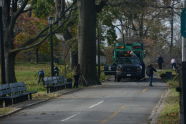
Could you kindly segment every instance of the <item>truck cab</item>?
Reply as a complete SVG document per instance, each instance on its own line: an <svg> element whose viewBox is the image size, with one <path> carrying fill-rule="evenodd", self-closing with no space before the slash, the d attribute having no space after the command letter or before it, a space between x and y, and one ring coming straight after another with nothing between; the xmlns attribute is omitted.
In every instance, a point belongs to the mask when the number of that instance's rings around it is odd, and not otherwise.
<svg viewBox="0 0 186 124"><path fill-rule="evenodd" d="M118 60L117 64L116 73L115 77L117 82L118 82L123 78L125 78L138 79L138 80L142 78L143 76L143 66L141 62L138 57L134 56L130 57L120 57Z"/></svg>

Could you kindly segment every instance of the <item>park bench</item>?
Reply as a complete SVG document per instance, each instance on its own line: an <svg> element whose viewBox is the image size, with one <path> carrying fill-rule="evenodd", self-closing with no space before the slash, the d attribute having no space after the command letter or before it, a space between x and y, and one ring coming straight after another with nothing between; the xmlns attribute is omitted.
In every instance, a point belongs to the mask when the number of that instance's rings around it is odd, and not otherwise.
<svg viewBox="0 0 186 124"><path fill-rule="evenodd" d="M65 88L72 88L72 80L68 79L64 78L66 77L60 76L54 76L52 77L45 77L44 80L44 84L47 90L47 93L53 92L64 89Z"/></svg>
<svg viewBox="0 0 186 124"><path fill-rule="evenodd" d="M27 91L27 89L25 83L21 82L15 82L17 83L1 84L0 87L0 106L2 107L18 103L19 102L25 101L27 100L31 100L32 98L32 94L36 93L36 91Z"/></svg>

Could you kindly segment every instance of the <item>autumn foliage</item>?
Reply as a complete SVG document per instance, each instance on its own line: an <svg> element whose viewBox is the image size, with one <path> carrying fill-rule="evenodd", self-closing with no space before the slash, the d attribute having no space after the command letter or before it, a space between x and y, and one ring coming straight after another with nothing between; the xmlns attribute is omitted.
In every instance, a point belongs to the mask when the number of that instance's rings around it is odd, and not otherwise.
<svg viewBox="0 0 186 124"><path fill-rule="evenodd" d="M35 17L36 16L28 16L28 14L22 14L18 19L16 25L16 29L15 27L16 33L15 41L14 43L15 47L18 47L19 46L27 40L31 38L37 34L43 27L47 25L47 21L43 19Z"/></svg>

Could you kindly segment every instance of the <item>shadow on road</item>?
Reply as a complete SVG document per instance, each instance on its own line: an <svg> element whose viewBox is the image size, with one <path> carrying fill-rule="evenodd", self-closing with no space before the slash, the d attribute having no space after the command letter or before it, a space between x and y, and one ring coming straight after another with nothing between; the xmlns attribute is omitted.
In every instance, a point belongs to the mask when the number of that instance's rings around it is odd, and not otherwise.
<svg viewBox="0 0 186 124"><path fill-rule="evenodd" d="M149 82L149 78L147 77L143 79L139 80L133 79L123 79L119 82L114 81L114 77L110 77L112 78L108 78L110 79L102 83L105 84L101 87L104 88L127 88L125 87L131 88L135 88L140 87L144 88L149 87ZM167 88L167 86L165 82L164 82L159 78L155 77L154 79L153 77L153 87L150 87L151 88Z"/></svg>
<svg viewBox="0 0 186 124"><path fill-rule="evenodd" d="M138 82L136 83L144 82L142 83L150 81L149 80L149 78L147 77L144 78L139 80L135 79L128 78L126 79L121 79L120 83L121 82ZM155 78L157 77L153 78L153 82L157 82L166 83L164 82L159 78ZM116 83L118 82L114 80L114 77L111 77L104 82L116 82Z"/></svg>

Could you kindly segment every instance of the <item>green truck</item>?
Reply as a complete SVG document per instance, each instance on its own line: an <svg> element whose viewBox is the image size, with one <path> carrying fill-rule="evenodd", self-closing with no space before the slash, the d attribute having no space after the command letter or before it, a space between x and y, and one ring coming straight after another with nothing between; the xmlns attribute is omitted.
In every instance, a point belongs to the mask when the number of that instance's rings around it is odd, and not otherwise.
<svg viewBox="0 0 186 124"><path fill-rule="evenodd" d="M120 43L116 43L113 52L113 64L111 65L105 65L104 68L104 73L107 75L115 75L115 80L119 82L122 78L140 79L144 78L145 76L145 65L143 61L144 57L144 53L143 44L138 42L134 42L132 43L126 43L128 44Z"/></svg>

